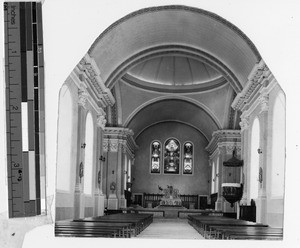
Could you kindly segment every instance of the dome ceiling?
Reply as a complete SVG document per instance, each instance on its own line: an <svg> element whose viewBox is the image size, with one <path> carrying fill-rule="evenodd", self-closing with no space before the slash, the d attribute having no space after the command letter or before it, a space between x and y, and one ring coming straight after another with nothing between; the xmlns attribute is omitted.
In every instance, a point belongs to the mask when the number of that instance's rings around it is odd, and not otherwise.
<svg viewBox="0 0 300 248"><path fill-rule="evenodd" d="M138 79L137 81L150 83L155 84L171 86L198 85L204 83L209 82L222 77L221 73L220 73L205 63L192 58L180 56L160 56L142 62L137 65L128 71L127 74L129 74L131 78Z"/></svg>
<svg viewBox="0 0 300 248"><path fill-rule="evenodd" d="M253 68L261 59L261 57L256 48L246 35L234 25L216 14L203 10L186 6L178 6L161 6L143 9L127 15L114 23L97 38L89 50L89 54L95 61L101 73L101 77L107 87L111 88L116 82L130 70L144 61L160 56L168 55L172 52L197 59L202 61L219 71L230 82L236 93L240 92L247 82L249 75ZM179 73L174 80L184 81ZM204 80L207 74L200 74L199 79ZM158 77L163 77L162 74L158 73ZM159 59L155 59L151 62L159 61ZM201 66L204 69L209 67ZM166 82L171 83L167 78ZM198 74L195 74L198 80ZM151 75L150 79L154 80Z"/></svg>

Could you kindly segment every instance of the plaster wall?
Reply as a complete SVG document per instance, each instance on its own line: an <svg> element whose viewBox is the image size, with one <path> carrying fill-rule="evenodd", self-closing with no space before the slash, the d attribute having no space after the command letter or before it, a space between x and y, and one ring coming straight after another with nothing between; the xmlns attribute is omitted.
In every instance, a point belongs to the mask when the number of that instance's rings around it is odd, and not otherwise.
<svg viewBox="0 0 300 248"><path fill-rule="evenodd" d="M208 153L203 149L207 146L207 141L198 131L191 127L184 124L173 122L166 122L164 123L160 123L150 127L147 129L137 137L136 142L139 148L136 154L134 166L132 168L132 177L134 178L132 192L135 193L160 193L158 189L158 185L165 189L169 185L179 189L180 194L193 194L208 195L209 191L209 172ZM173 137L178 139L182 146L185 141L191 141L194 145L194 171L193 175L182 175L181 170L179 175L166 175L161 172L161 174L150 174L150 145L152 141L159 140L163 144L168 137Z"/></svg>
<svg viewBox="0 0 300 248"><path fill-rule="evenodd" d="M259 187L259 197L257 200L257 213L260 217L260 221L273 227L283 227L284 196L280 197L273 197L271 193L272 189L272 147L273 109L277 95L282 91L279 85L273 81L274 85L270 90L268 94L268 109L266 114L266 118L263 118L261 111L261 105L259 104L254 108L249 115L249 119L248 138L250 142L245 144L245 148L248 152L248 161L244 161L247 166L247 181L248 183L247 188L251 187L250 183L251 149L251 132L254 119L258 117L260 121L260 128L261 132L260 139L260 148L262 148L262 154L259 156L263 156L260 160L260 166L263 166L263 172L262 176L263 180L262 184ZM249 193L248 189L248 198L250 201ZM285 146L285 141L283 141L283 146ZM267 211L263 211L264 208ZM285 118L284 116L281 118Z"/></svg>

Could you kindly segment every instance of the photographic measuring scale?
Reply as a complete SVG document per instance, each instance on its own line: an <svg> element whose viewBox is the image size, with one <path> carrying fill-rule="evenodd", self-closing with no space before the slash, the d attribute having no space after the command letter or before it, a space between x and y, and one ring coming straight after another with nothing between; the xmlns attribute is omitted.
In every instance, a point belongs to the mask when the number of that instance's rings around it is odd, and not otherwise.
<svg viewBox="0 0 300 248"><path fill-rule="evenodd" d="M4 2L4 9L5 68L6 126L7 156L7 174L9 213L9 218L33 216L41 214L41 209L45 209L46 203L45 198L46 179L45 156L45 122L44 69L43 41L42 24L42 7L40 2Z"/></svg>

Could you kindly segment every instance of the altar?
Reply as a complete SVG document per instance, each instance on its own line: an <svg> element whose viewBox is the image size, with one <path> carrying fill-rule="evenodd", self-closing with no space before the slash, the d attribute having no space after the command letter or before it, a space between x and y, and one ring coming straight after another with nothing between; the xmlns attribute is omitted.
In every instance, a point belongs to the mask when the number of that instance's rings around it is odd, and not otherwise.
<svg viewBox="0 0 300 248"><path fill-rule="evenodd" d="M160 202L160 205L158 206L177 206L181 207L182 205L182 200L180 198L179 191L178 189L174 189L173 186L169 186L169 184L166 189L163 189L163 194L164 194Z"/></svg>

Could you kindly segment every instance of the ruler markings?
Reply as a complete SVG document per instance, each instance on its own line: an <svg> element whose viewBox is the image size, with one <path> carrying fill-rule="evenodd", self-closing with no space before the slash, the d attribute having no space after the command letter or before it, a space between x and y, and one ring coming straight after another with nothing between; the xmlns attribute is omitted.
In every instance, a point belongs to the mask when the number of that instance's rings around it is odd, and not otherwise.
<svg viewBox="0 0 300 248"><path fill-rule="evenodd" d="M45 163L44 148L45 140L44 127L45 123L44 102L44 69L42 35L42 22L41 3L31 2L4 3L5 51L6 108L7 122L7 154L9 193L8 192L9 204L9 217L33 216L41 213L41 195L45 196L45 189L41 190L41 187L45 188L45 182L41 182L41 171L45 180ZM21 109L21 101L23 105Z"/></svg>

